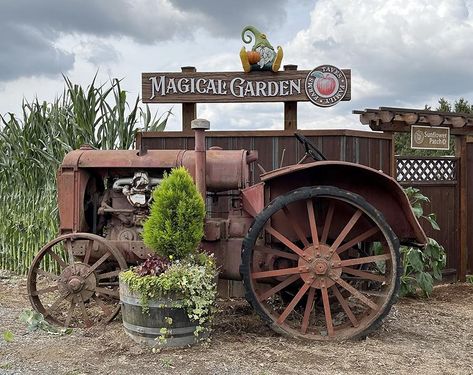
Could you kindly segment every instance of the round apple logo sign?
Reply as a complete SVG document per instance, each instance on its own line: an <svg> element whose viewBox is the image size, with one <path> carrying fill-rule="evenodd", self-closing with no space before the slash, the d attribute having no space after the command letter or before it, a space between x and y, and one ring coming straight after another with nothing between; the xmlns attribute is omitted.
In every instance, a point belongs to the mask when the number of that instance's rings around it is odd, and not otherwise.
<svg viewBox="0 0 473 375"><path fill-rule="evenodd" d="M339 69L331 65L321 65L312 70L307 76L305 84L305 90L308 97L316 106L327 107L337 104L345 95L347 91L347 80L345 74Z"/></svg>

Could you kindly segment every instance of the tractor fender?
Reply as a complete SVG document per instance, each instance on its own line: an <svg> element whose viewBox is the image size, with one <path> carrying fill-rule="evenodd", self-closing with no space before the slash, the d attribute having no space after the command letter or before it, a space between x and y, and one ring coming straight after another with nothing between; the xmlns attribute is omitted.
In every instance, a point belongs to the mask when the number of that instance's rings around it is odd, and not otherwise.
<svg viewBox="0 0 473 375"><path fill-rule="evenodd" d="M265 205L279 196L295 189L306 186L333 186L360 195L369 203L381 212L401 242L405 244L416 244L423 247L427 242L427 238L412 210L408 199L402 188L396 180L382 172L369 167L348 162L332 161L321 161L312 163L293 165L274 170L261 175L261 180L265 186Z"/></svg>

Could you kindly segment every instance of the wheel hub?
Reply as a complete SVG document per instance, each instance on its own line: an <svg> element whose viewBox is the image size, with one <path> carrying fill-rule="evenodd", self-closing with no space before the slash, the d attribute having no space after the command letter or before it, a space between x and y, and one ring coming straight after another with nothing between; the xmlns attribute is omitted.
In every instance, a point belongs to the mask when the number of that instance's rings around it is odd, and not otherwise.
<svg viewBox="0 0 473 375"><path fill-rule="evenodd" d="M81 296L83 301L88 300L95 293L96 278L94 272L88 274L90 268L87 264L81 263L77 263L68 266L61 272L59 283L59 291L67 300L71 300L77 296Z"/></svg>
<svg viewBox="0 0 473 375"><path fill-rule="evenodd" d="M312 244L304 249L304 257L299 258L298 267L305 272L301 273L302 280L306 283L310 283L311 287L319 289L324 288L328 288L335 284L342 274L342 270L339 266L340 258L336 252L331 250L329 246L324 244L320 244L316 246Z"/></svg>

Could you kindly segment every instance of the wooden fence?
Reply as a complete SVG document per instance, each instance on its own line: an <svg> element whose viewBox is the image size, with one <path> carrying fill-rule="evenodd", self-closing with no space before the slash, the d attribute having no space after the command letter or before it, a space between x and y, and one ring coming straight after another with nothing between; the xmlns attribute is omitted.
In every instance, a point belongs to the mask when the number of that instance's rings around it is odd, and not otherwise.
<svg viewBox="0 0 473 375"><path fill-rule="evenodd" d="M458 188L458 158L430 158L394 157L391 134L345 130L299 130L316 145L329 160L349 161L366 165L396 177L403 187L411 186L419 188L431 201L425 205L425 213L435 212L441 230L436 232L426 220L421 219L420 222L427 235L435 239L446 248L447 256L447 275L457 272L460 261L458 230L459 195ZM257 150L259 154L259 162L267 171L280 167L282 152L285 148L283 165L295 164L305 152L291 131L208 131L207 136L207 147L219 146L225 149L248 149ZM188 132L164 132L150 133L139 133L137 139L137 148L146 149L194 149L194 135ZM219 200L218 207L213 206L211 210L221 215L232 204L228 201ZM254 165L251 172L253 182L258 182L260 172ZM473 257L471 257L469 270L473 270ZM473 232L469 242L473 244Z"/></svg>
<svg viewBox="0 0 473 375"><path fill-rule="evenodd" d="M434 230L426 220L421 218L420 223L428 236L434 239L445 248L447 255L447 264L445 273L449 274L457 272L460 262L458 220L459 199L458 184L458 158L450 157L397 157L397 162L396 177L399 183L404 187L411 186L420 189L421 192L430 199L430 202L424 205L424 210L426 214L431 213L435 213L441 231Z"/></svg>

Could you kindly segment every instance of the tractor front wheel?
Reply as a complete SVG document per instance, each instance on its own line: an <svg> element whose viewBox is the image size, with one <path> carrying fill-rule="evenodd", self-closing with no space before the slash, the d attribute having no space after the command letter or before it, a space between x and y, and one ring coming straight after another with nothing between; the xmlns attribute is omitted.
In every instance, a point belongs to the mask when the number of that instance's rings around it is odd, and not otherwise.
<svg viewBox="0 0 473 375"><path fill-rule="evenodd" d="M27 288L30 301L34 309L42 314L47 321L53 324L65 327L89 327L99 322L108 322L114 318L119 310L118 273L127 268L127 264L123 256L116 248L103 238L97 235L86 233L73 233L60 236L47 244L41 249L33 261L28 274ZM84 254L78 256L77 252Z"/></svg>

